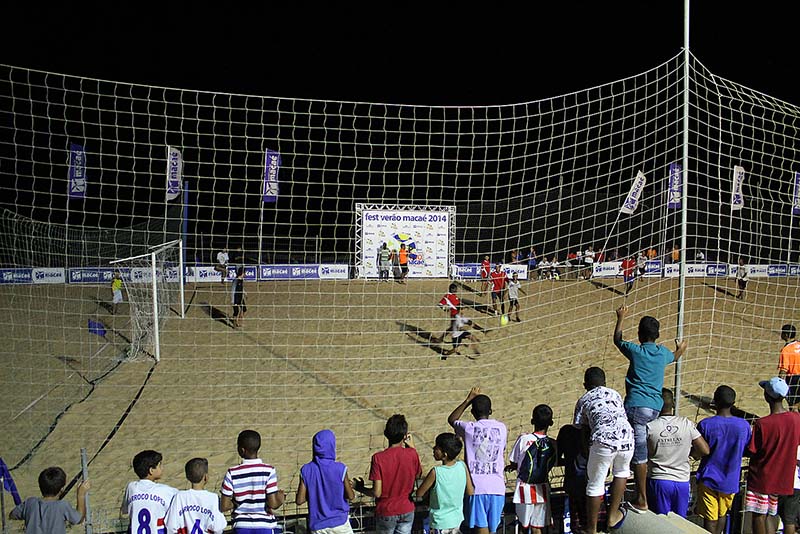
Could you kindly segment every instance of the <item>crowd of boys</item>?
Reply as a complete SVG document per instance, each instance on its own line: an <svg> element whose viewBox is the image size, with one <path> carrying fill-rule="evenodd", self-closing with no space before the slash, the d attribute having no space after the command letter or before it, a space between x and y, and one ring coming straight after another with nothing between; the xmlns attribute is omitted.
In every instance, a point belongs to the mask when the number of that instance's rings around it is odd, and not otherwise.
<svg viewBox="0 0 800 534"><path fill-rule="evenodd" d="M750 424L732 413L736 395L733 389L721 384L714 393L715 415L696 424L675 413L674 392L663 387L664 368L686 353L686 341L677 342L674 352L657 343L659 322L648 315L639 320L638 343L624 341L622 330L628 307L619 307L612 340L629 363L625 379L625 396L606 386L606 375L600 367L588 367L583 376L584 393L576 403L571 424L562 427L555 441L546 434L553 423L553 409L541 403L532 410L532 431L519 435L506 460L507 427L492 417L492 401L475 386L446 419L454 432L437 435L432 455L442 464L431 469L415 492L415 484L424 472L404 415L396 414L387 420L384 431L389 447L372 456L368 487L362 478L349 479L346 465L336 461L336 442L333 432L324 429L313 436L313 460L301 467L295 503L308 505L309 528L313 534L352 534L348 507L356 491L376 499L375 521L378 534L410 534L418 499L428 498L431 534L458 534L464 525L478 534L495 533L500 525L506 492L505 471L517 472L513 496L518 522L523 531L536 534L552 525L548 473L558 459L565 470L565 489L569 497L573 533L597 533L609 472L612 477L605 516L608 529L619 529L629 512L688 513L690 486L690 458L698 458L696 511L708 532L722 533L726 515L739 488L742 457L750 457L744 509L752 514L753 534L775 533L777 516L781 517L785 534L794 534L800 521L800 413L785 408L797 406L800 395L795 377L800 373L800 348L793 325L784 325L781 336L785 343L779 363L780 375L760 382L770 413ZM191 488L182 492L158 482L162 475L162 454L148 449L137 454L131 463L139 480L128 483L120 511L130 519L130 531L177 534L220 533L228 526L224 514L230 511L235 534L276 534L281 531L273 511L284 505L285 493L279 487L276 469L258 457L262 439L256 431L244 430L237 437L237 451L242 461L226 471L219 496L204 489L208 481L208 460L194 457L185 464L185 474ZM59 467L50 467L38 476L42 498L30 497L10 511L10 518L24 520L27 533L59 533L84 519L89 480L77 486L77 510L61 499L67 476ZM632 470L636 488L633 500L623 504L626 486ZM473 420L461 419L469 407ZM464 462L457 460L464 447Z"/></svg>

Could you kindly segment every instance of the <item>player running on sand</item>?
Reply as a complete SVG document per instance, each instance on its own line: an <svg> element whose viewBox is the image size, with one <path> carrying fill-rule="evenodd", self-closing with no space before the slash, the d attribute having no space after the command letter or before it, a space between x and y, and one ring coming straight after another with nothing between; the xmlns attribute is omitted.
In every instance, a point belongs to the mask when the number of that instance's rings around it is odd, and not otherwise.
<svg viewBox="0 0 800 534"><path fill-rule="evenodd" d="M491 264L488 255L483 257L484 258L481 264L480 272L481 282L481 289L480 294L485 295L490 283Z"/></svg>
<svg viewBox="0 0 800 534"><path fill-rule="evenodd" d="M457 313L453 319L452 324L451 332L453 348L449 350L445 350L441 352L441 359L446 360L448 356L453 354L460 355L459 348L462 344L466 347L469 346L469 342L479 343L479 339L465 327L472 326L479 331L484 331L484 329L469 319L460 314L461 307L459 306ZM481 355L477 348L473 347L475 354ZM467 358L473 359L475 358L467 354Z"/></svg>
<svg viewBox="0 0 800 534"><path fill-rule="evenodd" d="M504 291L506 287L508 279L507 274L502 270L502 266L499 262L490 276L492 283L492 307L494 314L497 314L497 301L500 300L502 314L505 315L505 308Z"/></svg>

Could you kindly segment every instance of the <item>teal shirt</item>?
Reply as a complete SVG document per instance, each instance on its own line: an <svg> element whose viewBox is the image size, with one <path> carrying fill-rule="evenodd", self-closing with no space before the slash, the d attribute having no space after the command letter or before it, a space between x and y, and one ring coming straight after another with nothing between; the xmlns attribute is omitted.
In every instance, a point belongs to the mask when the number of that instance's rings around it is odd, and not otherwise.
<svg viewBox="0 0 800 534"><path fill-rule="evenodd" d="M646 407L660 412L663 406L662 391L664 380L664 373L666 366L674 361L674 354L664 346L651 342L644 343L640 345L626 341L622 341L617 344L618 349L630 361L626 376L626 396L624 401L625 407Z"/></svg>
<svg viewBox="0 0 800 534"><path fill-rule="evenodd" d="M450 466L441 465L434 468L436 475L435 483L432 489L430 503L430 527L434 529L451 529L458 528L463 520L463 507L466 484L466 466L461 460Z"/></svg>

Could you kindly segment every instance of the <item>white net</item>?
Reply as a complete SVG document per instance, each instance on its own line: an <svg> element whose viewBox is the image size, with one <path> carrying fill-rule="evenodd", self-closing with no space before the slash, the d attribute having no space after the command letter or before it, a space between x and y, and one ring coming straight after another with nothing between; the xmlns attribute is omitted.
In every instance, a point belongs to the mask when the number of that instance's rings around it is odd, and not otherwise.
<svg viewBox="0 0 800 534"><path fill-rule="evenodd" d="M670 166L683 163L683 60L679 55L650 71L608 84L540 101L493 107L433 107L216 94L86 79L0 66L0 142L3 148L2 224L17 233L2 232L0 308L8 318L9 342L0 349L3 389L9 392L1 414L8 461L26 493L35 493L35 475L46 465L74 466L81 446L91 452L95 508L114 516L133 454L149 447L165 453L166 482L182 487L182 462L196 455L209 457L212 490L218 487L226 466L236 464L235 437L241 429L254 428L265 438L261 456L278 466L281 488L295 490L299 466L310 458L310 436L325 426L337 433L339 454L353 475L366 475L370 454L383 447L382 427L392 413L406 413L426 466L434 463L428 448L471 386L479 384L494 400L494 413L515 434L527 428L532 406L543 401L554 407L557 426L569 422L587 365L604 366L611 386L622 391L625 363L611 342L615 308L625 301L633 310L624 336L632 339L638 318L648 313L662 321L661 340L670 345L678 329L680 264L673 264L673 245L685 267L684 332L690 343L682 374L683 414L702 418L704 401L721 382L735 387L744 410L764 412L755 379L774 375L781 323L797 322L797 225L791 213L796 193L798 107L716 77L691 59L687 204L671 208ZM112 259L135 255L180 235L186 240L190 297L185 321L170 313L161 330L161 361L155 369L134 361L84 381L102 339L86 330L87 317L108 322L109 285L92 277ZM457 280L465 314L488 331L460 357L439 358L452 345L434 342L450 322L437 304L451 281L426 272L430 257ZM502 328L477 276L484 255L523 277L519 321ZM375 283L370 273L361 278L355 267L378 260L383 237L414 252L405 283ZM167 147L179 147L183 158L181 195L165 203ZM619 261L629 254L653 252L627 298ZM243 328L232 329L231 268L244 266ZM510 264L512 252L533 250L539 260L556 261L557 281L522 259ZM619 212L639 171L647 179L635 212ZM407 219L435 211L456 217L451 234L439 244L439 220ZM733 167L744 167L743 209L731 210ZM734 276L739 256L750 266L751 279L741 300ZM223 248L230 254L224 285L213 265ZM592 268L571 255L591 248L597 254ZM84 187L85 196L69 196L67 190Z"/></svg>

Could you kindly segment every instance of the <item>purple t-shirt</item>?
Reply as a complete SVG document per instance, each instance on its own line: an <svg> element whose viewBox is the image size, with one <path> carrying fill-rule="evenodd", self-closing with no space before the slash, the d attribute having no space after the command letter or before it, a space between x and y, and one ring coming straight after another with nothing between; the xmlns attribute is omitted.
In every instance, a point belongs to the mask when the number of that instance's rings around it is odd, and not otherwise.
<svg viewBox="0 0 800 534"><path fill-rule="evenodd" d="M507 439L507 428L503 423L492 419L484 419L474 422L470 422L459 420L453 424L456 434L464 440L465 448L465 459L472 478L475 490L474 495L505 495L505 489L504 464L505 456L504 452Z"/></svg>
<svg viewBox="0 0 800 534"><path fill-rule="evenodd" d="M697 429L709 445L710 454L702 459L697 474L697 480L710 489L727 494L734 494L738 492L740 487L740 475L743 453L751 438L751 429L748 422L738 417L714 416L703 420L697 425Z"/></svg>

